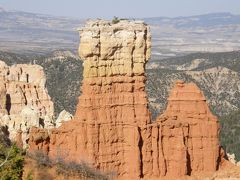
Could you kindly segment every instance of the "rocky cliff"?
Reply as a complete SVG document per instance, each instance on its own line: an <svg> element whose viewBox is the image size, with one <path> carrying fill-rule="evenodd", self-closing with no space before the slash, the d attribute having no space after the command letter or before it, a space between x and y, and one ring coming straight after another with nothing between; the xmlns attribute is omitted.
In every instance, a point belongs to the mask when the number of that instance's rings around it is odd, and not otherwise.
<svg viewBox="0 0 240 180"><path fill-rule="evenodd" d="M152 122L148 106L148 102L145 90L145 65L150 56L151 40L149 28L142 22L121 21L117 23L113 23L106 21L89 21L84 28L80 30L80 44L79 53L84 65L82 88L82 94L79 98L79 103L73 120L64 123L59 127L48 132L44 129L32 128L29 142L30 146L30 151L43 150L52 158L60 157L70 161L85 161L104 171L113 171L120 177L131 179L167 176L183 176L205 171L216 171L219 165L220 156L218 136L219 127L216 119L208 109L205 98L199 89L193 84L186 84L178 82L172 92L166 112L158 118L156 122Z"/></svg>
<svg viewBox="0 0 240 180"><path fill-rule="evenodd" d="M0 123L2 126L6 126L9 133L9 137L13 140L16 140L16 136L22 136L22 141L25 146L27 140L30 127L33 126L47 128L53 127L53 118L54 112L53 103L45 87L46 80L44 72L42 67L37 65L32 65L20 64L11 66L7 66L4 62L0 61L0 78L1 80L0 85L1 107Z"/></svg>

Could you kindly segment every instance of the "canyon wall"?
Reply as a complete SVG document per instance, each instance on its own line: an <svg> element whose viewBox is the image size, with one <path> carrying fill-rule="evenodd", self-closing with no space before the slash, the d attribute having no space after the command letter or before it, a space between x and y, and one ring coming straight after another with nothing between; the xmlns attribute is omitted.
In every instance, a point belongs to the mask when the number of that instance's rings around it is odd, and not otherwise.
<svg viewBox="0 0 240 180"><path fill-rule="evenodd" d="M7 66L3 61L0 61L0 94L1 98L0 107L1 105L0 124L2 126L6 126L9 134L10 139L16 140L17 136L21 136L24 146L28 138L28 134L31 126L33 126L45 128L49 128L53 127L54 106L48 93L46 87L45 89L46 78L42 67L37 65L33 65L19 64L11 66Z"/></svg>
<svg viewBox="0 0 240 180"><path fill-rule="evenodd" d="M80 32L80 41L79 54L83 62L84 70L83 74L82 91L74 118L67 122L63 122L60 127L49 131L32 127L29 143L30 147L29 151L43 150L52 158L62 158L66 160L79 162L84 161L101 170L107 172L111 171L116 173L118 177L132 179L167 176L182 176L205 171L216 171L219 164L219 144L218 135L219 127L216 119L209 110L204 96L194 84L177 83L171 94L166 112L158 118L155 123L151 121L147 97L145 90L145 65L150 57L151 39L149 27L141 21L131 21L123 20L116 23L100 20L88 22Z"/></svg>

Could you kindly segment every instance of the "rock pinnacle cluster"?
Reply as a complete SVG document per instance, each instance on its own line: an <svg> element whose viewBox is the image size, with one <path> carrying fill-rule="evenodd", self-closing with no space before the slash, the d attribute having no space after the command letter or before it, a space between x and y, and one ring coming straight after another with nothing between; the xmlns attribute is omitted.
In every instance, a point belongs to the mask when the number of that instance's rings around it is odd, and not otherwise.
<svg viewBox="0 0 240 180"><path fill-rule="evenodd" d="M115 23L108 21L99 20L88 22L80 31L80 43L79 52L84 68L82 86L82 93L79 99L76 113L71 121L63 122L60 127L47 131L43 129L32 128L29 141L30 151L42 150L52 158L63 157L66 161L85 162L104 172L113 172L120 178L132 179L171 176L177 177L204 172L213 172L217 170L220 162L219 133L219 126L216 118L210 112L203 94L195 84L186 84L178 80L169 97L167 110L154 121L151 116L148 106L147 95L145 91L145 65L150 58L151 38L149 27L141 21L131 21L125 20Z"/></svg>
<svg viewBox="0 0 240 180"><path fill-rule="evenodd" d="M53 127L54 106L48 93L47 89L45 88L46 78L42 67L38 65L34 65L20 64L9 66L1 60L0 63L0 95L1 99L0 106L0 125L5 129L6 133L11 140L15 140L19 137L24 148L27 143L29 131L32 126L44 128L49 128Z"/></svg>

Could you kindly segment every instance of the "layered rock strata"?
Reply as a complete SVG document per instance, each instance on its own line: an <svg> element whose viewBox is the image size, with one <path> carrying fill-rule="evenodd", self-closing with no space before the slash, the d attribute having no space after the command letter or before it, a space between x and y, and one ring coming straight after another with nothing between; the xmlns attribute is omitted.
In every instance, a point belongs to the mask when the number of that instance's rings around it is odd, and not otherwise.
<svg viewBox="0 0 240 180"><path fill-rule="evenodd" d="M145 65L150 56L151 38L148 26L141 22L121 21L115 24L107 21L89 21L84 28L80 30L80 44L79 53L84 65L82 88L82 94L79 98L79 102L73 121L63 122L61 126L48 132L37 128L32 129L29 143L31 151L42 149L52 158L61 157L69 161L85 161L104 171L113 171L120 177L132 179L167 176L165 175L181 176L204 171L217 171L219 160L218 124L215 117L210 113L203 95L199 89L193 84L186 84L178 82L169 99L169 104L165 113L152 123L150 117L145 89Z"/></svg>
<svg viewBox="0 0 240 180"><path fill-rule="evenodd" d="M208 107L204 96L197 86L193 83L185 84L181 81L178 81L169 96L167 109L162 115L158 117L156 122L153 125L152 132L153 160L155 161L153 164L153 174L158 175L167 175L176 176L189 175L200 172L212 172L217 170L219 165L220 159L219 129L219 125L215 116L213 116Z"/></svg>
<svg viewBox="0 0 240 180"><path fill-rule="evenodd" d="M145 90L145 82L146 78L144 73L145 65L150 56L150 47L151 45L149 29L143 22L134 22L122 21L116 24L104 21L91 21L80 31L81 41L79 51L80 56L83 61L84 70L83 75L82 90L82 94L79 98L79 102L76 113L73 120L62 124L60 128L51 131L49 149L49 155L55 157L60 155L69 160L82 161L88 161L96 167L105 171L111 170L118 173L121 176L135 176L141 174L141 154L139 150L139 145L150 156L152 150L147 148L147 144L141 145L140 132L144 138L150 137L145 131L141 132L140 127L144 127L150 123L150 115L147 106L147 96ZM38 143L36 148L43 147L42 143ZM34 149L35 143L32 143L30 147Z"/></svg>
<svg viewBox="0 0 240 180"><path fill-rule="evenodd" d="M19 64L11 66L7 66L4 62L0 61L0 92L1 100L0 104L1 108L0 122L2 126L7 126L9 133L10 138L14 140L19 131L23 131L20 133L24 144L26 144L30 127L34 126L39 127L49 128L53 127L53 123L54 107L50 97L45 87L46 79L42 66L34 65Z"/></svg>

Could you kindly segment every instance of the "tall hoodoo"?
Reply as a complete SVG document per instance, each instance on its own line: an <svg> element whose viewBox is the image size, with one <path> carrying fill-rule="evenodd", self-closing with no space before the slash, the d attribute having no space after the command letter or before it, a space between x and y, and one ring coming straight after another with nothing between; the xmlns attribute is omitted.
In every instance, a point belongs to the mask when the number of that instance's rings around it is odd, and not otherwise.
<svg viewBox="0 0 240 180"><path fill-rule="evenodd" d="M142 22L121 21L115 24L104 21L96 21L94 22L89 22L80 32L81 39L79 51L80 56L83 61L84 70L83 74L84 78L82 86L82 94L79 99L79 104L75 115L75 119L83 122L84 130L86 130L86 138L83 142L87 142L86 150L90 156L90 159L94 159L98 167L105 170L110 169L119 172L119 176L125 174L132 175L141 174L141 155L139 150L140 136L140 127L145 126L150 123L150 119L145 88L145 64L150 57L151 38L150 36L149 27Z"/></svg>
<svg viewBox="0 0 240 180"><path fill-rule="evenodd" d="M82 85L82 94L79 99L79 102L75 116L76 119L84 120L88 123L106 123L129 124L135 123L140 124L146 124L150 122L147 106L147 101L146 94L144 90L145 86L145 64L150 57L150 48L151 42L149 28L142 22L119 21L116 25L106 21L90 21L84 28L80 30L80 34L81 38L79 52L80 56L83 61L84 70L83 75L84 77Z"/></svg>
<svg viewBox="0 0 240 180"><path fill-rule="evenodd" d="M145 90L145 64L150 57L151 38L150 36L149 27L142 22L121 21L116 24L106 21L99 20L88 22L84 28L80 30L80 44L79 53L84 65L82 88L82 94L79 98L79 102L76 113L73 120L63 124L60 128L52 131L49 148L49 152L50 156L56 157L59 153L64 152L65 159L90 162L96 167L106 171L110 170L118 173L119 176L132 176L136 177L141 175L141 151L147 152L151 155L151 149L141 143L143 138L148 138L150 132L141 134L141 128L150 123L150 116L148 108L147 96ZM141 146L140 152L139 146Z"/></svg>
<svg viewBox="0 0 240 180"><path fill-rule="evenodd" d="M79 98L76 114L72 120L63 123L59 128L51 130L49 134L45 131L33 128L31 134L29 142L31 151L38 149L43 149L53 158L59 156L70 161L87 161L100 170L116 172L119 177L127 177L127 179L135 179L143 177L158 177L167 175L180 176L203 171L213 171L217 170L219 155L218 124L215 117L210 113L203 95L195 85L178 82L169 99L169 104L165 113L158 118L156 122L151 122L145 86L145 64L150 56L151 38L148 26L139 21L121 21L117 23L112 23L108 21L99 20L89 22L80 31L81 38L79 52L84 67L82 87L82 94Z"/></svg>

